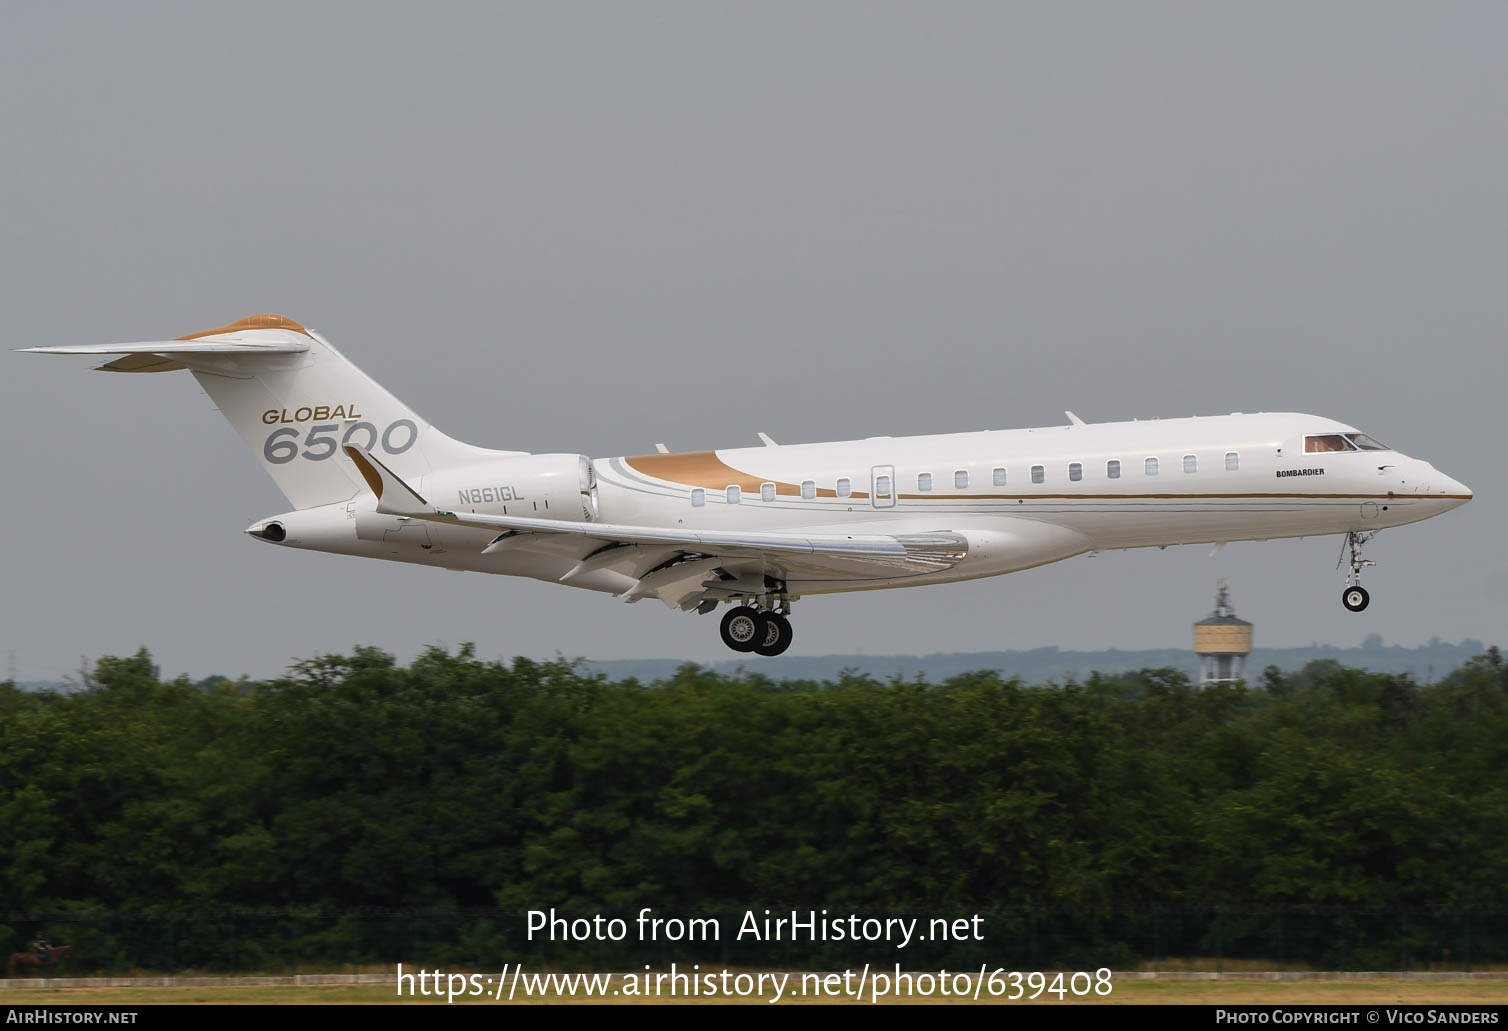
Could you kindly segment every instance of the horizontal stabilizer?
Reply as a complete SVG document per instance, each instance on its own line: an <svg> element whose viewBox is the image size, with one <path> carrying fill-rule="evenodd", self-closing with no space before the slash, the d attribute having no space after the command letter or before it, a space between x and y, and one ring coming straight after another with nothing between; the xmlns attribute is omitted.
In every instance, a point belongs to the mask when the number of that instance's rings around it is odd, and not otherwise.
<svg viewBox="0 0 1508 1031"><path fill-rule="evenodd" d="M96 367L96 371L135 372L165 372L188 368L181 359L211 356L235 356L299 354L309 349L308 343L290 340L260 342L221 339L217 340L191 341L180 340L135 342L100 345L79 345L17 349L27 353L66 355L122 355L115 360Z"/></svg>
<svg viewBox="0 0 1508 1031"><path fill-rule="evenodd" d="M302 353L309 349L308 343L291 340L283 340L260 342L221 339L193 341L180 340L135 342L100 345L79 345L17 349L29 353L64 355L122 355L115 360L96 367L96 371L107 371L140 373L173 371L188 368L183 360L211 356L285 355Z"/></svg>
<svg viewBox="0 0 1508 1031"><path fill-rule="evenodd" d="M301 353L309 349L308 344L294 341L258 342L239 340L207 340L199 341L167 340L94 345L74 345L54 347L23 348L18 350L28 353L83 355L129 354L153 353L157 354L178 353L190 355L211 354Z"/></svg>

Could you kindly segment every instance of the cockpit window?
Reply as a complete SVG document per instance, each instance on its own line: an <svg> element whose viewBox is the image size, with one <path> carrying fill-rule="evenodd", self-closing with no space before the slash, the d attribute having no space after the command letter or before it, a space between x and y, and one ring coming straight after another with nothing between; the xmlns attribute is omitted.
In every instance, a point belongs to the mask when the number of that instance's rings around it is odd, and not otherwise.
<svg viewBox="0 0 1508 1031"><path fill-rule="evenodd" d="M1353 444L1342 434L1328 434L1324 435L1307 436L1305 440L1305 453L1311 453L1344 452L1357 450L1357 447Z"/></svg>
<svg viewBox="0 0 1508 1031"><path fill-rule="evenodd" d="M1305 438L1305 453L1343 452L1360 450L1365 451L1381 451L1392 450L1385 445L1364 433L1330 434L1310 436Z"/></svg>

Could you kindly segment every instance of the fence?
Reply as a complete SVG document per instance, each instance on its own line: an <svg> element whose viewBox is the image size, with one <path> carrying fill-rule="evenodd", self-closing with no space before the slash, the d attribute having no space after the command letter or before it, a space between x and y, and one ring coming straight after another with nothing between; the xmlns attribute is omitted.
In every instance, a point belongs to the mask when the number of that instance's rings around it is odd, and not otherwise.
<svg viewBox="0 0 1508 1031"><path fill-rule="evenodd" d="M683 916L703 921L692 934L663 926L654 938L642 937L634 912L618 914L621 926L604 924L604 933L621 931L621 940L550 940L543 931L529 937L527 912L491 910L271 911L234 913L79 914L58 912L4 914L0 929L18 951L41 928L54 945L76 946L63 972L66 976L287 975L391 971L396 963L452 970L497 970L505 962L577 970L667 969L670 963L766 968L833 969L899 962L905 969L1073 969L1241 971L1483 970L1508 967L1508 910L1478 908L1443 911L1316 908L1119 909L1100 913L1023 910L980 913L976 940L971 922L962 938L938 934L975 914L857 914L861 930L877 934L886 919L915 920L911 943L900 949L897 924L888 940L832 940L816 940L803 928L797 941L784 928L779 940L742 933L747 911L708 911ZM816 920L848 925L848 914L818 910ZM772 908L770 921L792 915ZM593 914L557 914L572 919ZM764 906L752 914L765 920Z"/></svg>

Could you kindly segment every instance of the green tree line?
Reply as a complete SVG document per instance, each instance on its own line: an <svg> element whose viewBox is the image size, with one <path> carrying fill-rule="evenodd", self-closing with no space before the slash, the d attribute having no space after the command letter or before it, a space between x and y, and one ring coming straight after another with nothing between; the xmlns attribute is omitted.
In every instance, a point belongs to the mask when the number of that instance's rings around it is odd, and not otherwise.
<svg viewBox="0 0 1508 1031"><path fill-rule="evenodd" d="M1128 909L1270 906L1434 909L1502 906L1508 877L1508 672L1495 649L1431 685L1319 662L1294 675L1270 669L1257 682L1196 689L1170 669L1033 687L988 671L925 684L846 676L827 682L773 682L753 672L722 676L689 665L663 683L613 682L566 662L481 662L470 649L431 650L405 667L375 648L300 663L283 679L261 683L158 681L148 652L100 661L83 691L39 694L0 683L0 910L17 930L32 913L254 912L277 908L525 911L552 907L571 915L806 909L867 913L1057 910L1090 915Z"/></svg>

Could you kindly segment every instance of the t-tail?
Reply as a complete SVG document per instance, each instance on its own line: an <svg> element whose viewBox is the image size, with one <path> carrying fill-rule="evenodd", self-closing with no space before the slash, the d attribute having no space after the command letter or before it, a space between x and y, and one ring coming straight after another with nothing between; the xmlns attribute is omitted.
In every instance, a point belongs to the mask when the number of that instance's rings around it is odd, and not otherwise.
<svg viewBox="0 0 1508 1031"><path fill-rule="evenodd" d="M355 366L319 334L284 316L266 314L247 317L224 327L191 334L171 340L23 349L35 353L121 356L96 368L102 371L148 373L189 370L297 510L348 500L367 487L341 448L354 445L378 456L400 478L419 485L432 472L485 459L524 454L479 448L446 436Z"/></svg>

